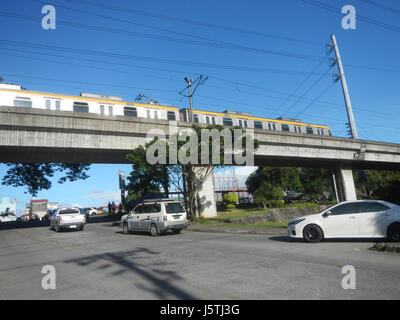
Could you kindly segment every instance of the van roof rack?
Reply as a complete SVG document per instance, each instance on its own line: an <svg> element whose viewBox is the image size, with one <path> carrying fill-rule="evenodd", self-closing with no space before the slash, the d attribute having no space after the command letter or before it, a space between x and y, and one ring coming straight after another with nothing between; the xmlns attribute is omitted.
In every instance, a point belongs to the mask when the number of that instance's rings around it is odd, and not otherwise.
<svg viewBox="0 0 400 320"><path fill-rule="evenodd" d="M153 199L144 199L143 202L160 202L175 201L175 200L168 198L155 198Z"/></svg>

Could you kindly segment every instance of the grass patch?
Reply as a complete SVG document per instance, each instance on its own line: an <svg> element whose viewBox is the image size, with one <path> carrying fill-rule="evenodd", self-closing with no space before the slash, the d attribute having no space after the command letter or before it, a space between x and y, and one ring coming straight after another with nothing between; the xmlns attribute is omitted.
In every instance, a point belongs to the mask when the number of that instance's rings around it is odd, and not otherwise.
<svg viewBox="0 0 400 320"><path fill-rule="evenodd" d="M207 219L207 220L216 221L223 221L236 218L240 218L249 216L260 215L268 213L269 209L261 210L255 209L257 208L245 209L238 209L237 208L233 209L224 211L218 211L218 213L217 217Z"/></svg>

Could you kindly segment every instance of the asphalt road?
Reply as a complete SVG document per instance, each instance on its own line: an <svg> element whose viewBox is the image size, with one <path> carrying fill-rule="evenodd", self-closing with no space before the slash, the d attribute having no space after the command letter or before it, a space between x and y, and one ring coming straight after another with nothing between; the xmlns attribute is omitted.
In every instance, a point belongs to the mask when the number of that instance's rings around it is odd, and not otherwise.
<svg viewBox="0 0 400 320"><path fill-rule="evenodd" d="M187 231L183 234L152 237L145 234L123 235L119 227L105 221L97 223L88 223L84 232L77 231L56 233L43 226L0 230L0 299L400 299L400 255L371 251L373 241L333 241L314 244L289 241L287 237L277 236L234 234L223 234ZM356 290L344 290L341 285L342 279L345 275L341 273L342 267L350 263L356 268ZM56 289L43 290L41 283L44 276L41 272L44 265L53 265L56 271Z"/></svg>

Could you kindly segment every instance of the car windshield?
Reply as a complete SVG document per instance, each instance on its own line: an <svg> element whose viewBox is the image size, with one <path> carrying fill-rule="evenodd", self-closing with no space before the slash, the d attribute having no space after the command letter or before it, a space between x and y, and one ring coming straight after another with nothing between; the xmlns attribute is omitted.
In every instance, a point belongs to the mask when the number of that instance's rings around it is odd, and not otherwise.
<svg viewBox="0 0 400 320"><path fill-rule="evenodd" d="M185 211L181 203L177 202L178 203L169 203L165 205L166 211L168 213L184 213Z"/></svg>
<svg viewBox="0 0 400 320"><path fill-rule="evenodd" d="M61 210L60 209L59 214L78 214L80 213L78 209L63 209L65 210Z"/></svg>

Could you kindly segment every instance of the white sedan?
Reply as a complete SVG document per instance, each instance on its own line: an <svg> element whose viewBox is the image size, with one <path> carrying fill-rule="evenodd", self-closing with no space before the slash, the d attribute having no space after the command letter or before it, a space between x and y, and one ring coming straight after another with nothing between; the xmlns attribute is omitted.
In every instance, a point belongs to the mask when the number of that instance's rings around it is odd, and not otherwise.
<svg viewBox="0 0 400 320"><path fill-rule="evenodd" d="M388 202L375 200L361 200L357 201L346 201L330 207L319 213L302 217L288 222L288 233L291 238L303 238L305 241L315 243L327 238L388 238L392 241L400 241L400 206Z"/></svg>
<svg viewBox="0 0 400 320"><path fill-rule="evenodd" d="M0 222L8 222L21 220L14 214L12 213L1 213L0 216Z"/></svg>

